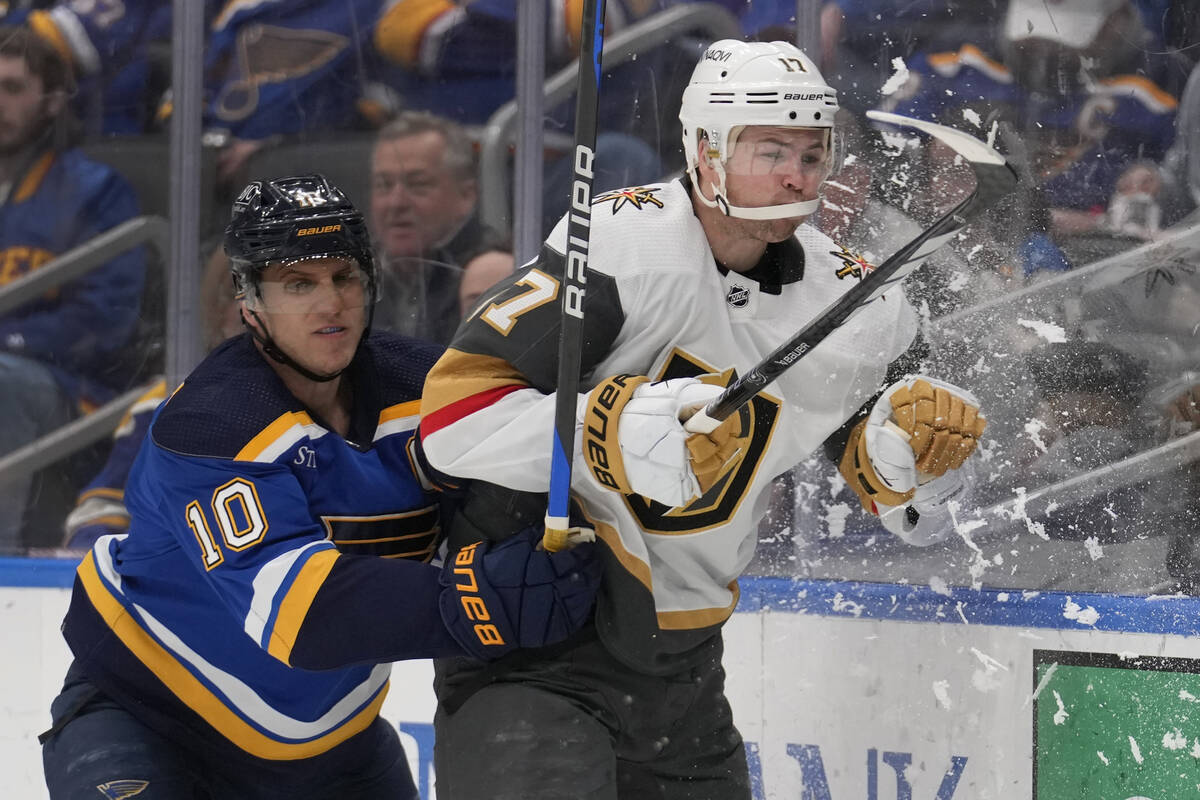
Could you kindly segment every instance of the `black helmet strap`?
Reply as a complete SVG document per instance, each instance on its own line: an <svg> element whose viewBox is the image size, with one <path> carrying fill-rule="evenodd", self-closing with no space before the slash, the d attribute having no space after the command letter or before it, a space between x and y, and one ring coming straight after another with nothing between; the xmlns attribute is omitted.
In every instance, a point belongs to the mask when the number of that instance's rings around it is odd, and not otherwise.
<svg viewBox="0 0 1200 800"><path fill-rule="evenodd" d="M264 352L275 361L288 367L310 380L322 383L334 380L344 372L344 368L328 374L320 374L306 368L294 360L275 343L262 320L255 311L243 308L243 311L248 311L258 324L258 328L250 324L243 315L243 323L249 330L254 339L260 343Z"/></svg>

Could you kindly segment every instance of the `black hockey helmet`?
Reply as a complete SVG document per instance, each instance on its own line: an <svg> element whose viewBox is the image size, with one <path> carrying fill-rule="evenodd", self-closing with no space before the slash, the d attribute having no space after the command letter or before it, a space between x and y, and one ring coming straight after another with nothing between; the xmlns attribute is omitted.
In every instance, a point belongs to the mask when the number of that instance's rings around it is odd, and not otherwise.
<svg viewBox="0 0 1200 800"><path fill-rule="evenodd" d="M230 260L236 288L240 295L257 291L263 270L271 262L326 256L346 256L355 260L366 274L369 306L378 298L377 270L366 223L362 213L323 175L314 173L249 183L234 201L231 220L225 230L224 249Z"/></svg>

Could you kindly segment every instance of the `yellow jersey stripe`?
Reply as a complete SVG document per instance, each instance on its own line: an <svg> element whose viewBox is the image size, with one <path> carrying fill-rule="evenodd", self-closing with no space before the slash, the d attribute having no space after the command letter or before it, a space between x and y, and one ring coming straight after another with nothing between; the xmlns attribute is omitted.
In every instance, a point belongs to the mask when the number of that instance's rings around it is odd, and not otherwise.
<svg viewBox="0 0 1200 800"><path fill-rule="evenodd" d="M336 550L327 548L312 555L303 565L281 603L269 638L268 653L291 667L290 655L299 630L317 592L327 577L339 555Z"/></svg>
<svg viewBox="0 0 1200 800"><path fill-rule="evenodd" d="M1007 67L987 55L975 45L965 44L957 51L944 52L932 54L927 58L931 67L944 77L954 77L963 66L970 66L980 70L997 82L1012 83L1011 72Z"/></svg>
<svg viewBox="0 0 1200 800"><path fill-rule="evenodd" d="M123 500L123 490L119 489L103 487L98 487L85 492L79 495L77 499L77 504L82 502L87 499L94 497L99 497L113 499L118 501Z"/></svg>
<svg viewBox="0 0 1200 800"><path fill-rule="evenodd" d="M404 66L412 68L417 67L422 40L426 31L438 17L455 9L455 4L449 0L401 0L387 10L377 24L374 39L377 50L388 58Z"/></svg>
<svg viewBox="0 0 1200 800"><path fill-rule="evenodd" d="M394 405L384 409L380 414L378 423L382 424L394 420L419 414L421 404L421 400L418 399Z"/></svg>
<svg viewBox="0 0 1200 800"><path fill-rule="evenodd" d="M301 412L287 412L271 423L245 445L234 458L238 461L256 461L275 446L288 438L293 438L297 435L294 430L297 426L302 427L314 424L308 414Z"/></svg>
<svg viewBox="0 0 1200 800"><path fill-rule="evenodd" d="M564 19L568 41L571 52L578 53L582 39L583 11L583 0L563 0L564 10Z"/></svg>
<svg viewBox="0 0 1200 800"><path fill-rule="evenodd" d="M34 195L53 163L55 157L53 152L47 152L33 164L22 180L13 198L14 202L23 202L29 199Z"/></svg>
<svg viewBox="0 0 1200 800"><path fill-rule="evenodd" d="M73 52L69 42L55 23L49 12L42 10L30 12L27 22L28 26L42 39L51 45L68 65L74 65L75 61Z"/></svg>

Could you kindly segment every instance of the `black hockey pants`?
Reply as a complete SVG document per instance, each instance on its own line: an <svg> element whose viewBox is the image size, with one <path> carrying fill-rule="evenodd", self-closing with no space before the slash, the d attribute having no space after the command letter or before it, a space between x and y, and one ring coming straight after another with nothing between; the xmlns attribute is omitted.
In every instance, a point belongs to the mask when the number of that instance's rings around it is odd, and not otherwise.
<svg viewBox="0 0 1200 800"><path fill-rule="evenodd" d="M743 742L733 723L730 706L724 694L721 641L718 636L699 666L668 676L651 676L633 671L614 659L594 636L548 660L522 662L496 675L490 682L477 680L481 664L468 659L444 659L436 664L435 687L440 699L452 698L453 714L440 705L435 719L435 761L437 800L750 800L750 785ZM458 687L475 684L464 698Z"/></svg>

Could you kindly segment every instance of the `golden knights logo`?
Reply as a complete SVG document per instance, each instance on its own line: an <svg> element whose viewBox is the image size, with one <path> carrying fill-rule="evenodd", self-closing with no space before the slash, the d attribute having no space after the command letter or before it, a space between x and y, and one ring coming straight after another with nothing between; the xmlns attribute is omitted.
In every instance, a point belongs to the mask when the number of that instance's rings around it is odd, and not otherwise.
<svg viewBox="0 0 1200 800"><path fill-rule="evenodd" d="M852 253L842 245L839 250L828 252L832 255L842 261L843 266L836 271L836 275L840 280L850 276L860 280L875 269L875 265L871 264L860 255Z"/></svg>
<svg viewBox="0 0 1200 800"><path fill-rule="evenodd" d="M593 204L597 204L609 201L613 202L612 214L616 214L624 205L630 205L635 209L639 210L647 203L663 209L664 203L654 195L659 189L639 186L612 191L596 197Z"/></svg>

